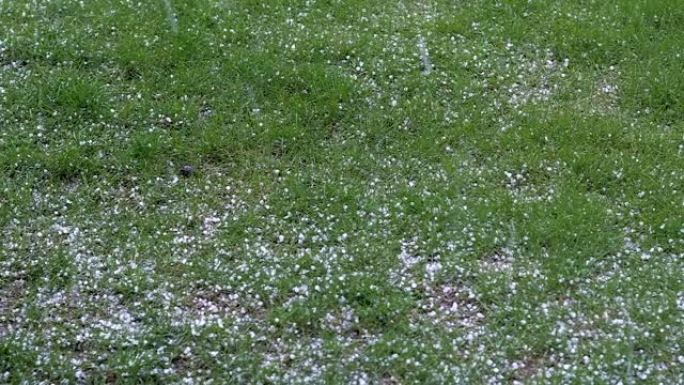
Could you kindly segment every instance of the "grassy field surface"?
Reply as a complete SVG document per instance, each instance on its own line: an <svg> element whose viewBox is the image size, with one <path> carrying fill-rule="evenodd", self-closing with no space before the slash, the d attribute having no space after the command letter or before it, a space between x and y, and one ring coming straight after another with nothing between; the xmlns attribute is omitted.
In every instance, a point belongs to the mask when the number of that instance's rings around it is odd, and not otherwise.
<svg viewBox="0 0 684 385"><path fill-rule="evenodd" d="M681 0L549 1L193 0L0 0L0 384L14 384L684 384L684 5Z"/></svg>

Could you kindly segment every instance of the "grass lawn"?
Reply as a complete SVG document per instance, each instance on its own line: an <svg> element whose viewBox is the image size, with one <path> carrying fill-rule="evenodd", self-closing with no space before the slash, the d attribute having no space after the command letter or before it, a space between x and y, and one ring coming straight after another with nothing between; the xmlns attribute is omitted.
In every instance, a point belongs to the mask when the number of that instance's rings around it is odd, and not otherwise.
<svg viewBox="0 0 684 385"><path fill-rule="evenodd" d="M684 384L684 6L680 0L504 0L398 0L0 0L0 384Z"/></svg>

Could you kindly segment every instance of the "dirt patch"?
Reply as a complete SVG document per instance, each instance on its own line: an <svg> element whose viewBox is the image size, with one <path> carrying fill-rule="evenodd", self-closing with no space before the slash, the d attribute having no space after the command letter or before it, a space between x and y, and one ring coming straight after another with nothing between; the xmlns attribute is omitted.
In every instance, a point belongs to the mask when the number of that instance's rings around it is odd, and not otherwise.
<svg viewBox="0 0 684 385"><path fill-rule="evenodd" d="M466 286L445 284L436 286L426 286L422 294L423 298L416 313L418 317L435 324L440 324L449 329L454 328L474 327L482 324L485 317L484 312L473 290Z"/></svg>
<svg viewBox="0 0 684 385"><path fill-rule="evenodd" d="M0 337L5 336L8 332L9 325L14 322L16 308L18 304L22 303L26 290L26 281L23 279L14 279L4 286L0 288Z"/></svg>
<svg viewBox="0 0 684 385"><path fill-rule="evenodd" d="M484 255L480 262L480 266L483 271L492 272L503 272L510 271L512 268L514 259L513 253L509 248L503 247L495 250L488 254Z"/></svg>
<svg viewBox="0 0 684 385"><path fill-rule="evenodd" d="M515 363L514 366L515 371L514 374L514 379L517 383L519 381L523 383L534 377L538 376L543 370L546 365L546 359L542 356L530 356L525 358L521 361Z"/></svg>

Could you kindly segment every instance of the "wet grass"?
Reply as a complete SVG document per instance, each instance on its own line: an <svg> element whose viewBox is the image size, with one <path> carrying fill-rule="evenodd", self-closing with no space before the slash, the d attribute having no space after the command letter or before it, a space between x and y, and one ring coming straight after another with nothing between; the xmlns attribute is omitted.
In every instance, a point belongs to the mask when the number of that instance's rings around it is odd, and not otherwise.
<svg viewBox="0 0 684 385"><path fill-rule="evenodd" d="M676 1L623 0L611 3L551 1L466 2L274 1L27 1L0 2L0 382L12 384L326 383L357 384L462 383L502 384L593 383L683 383L684 245L684 76L681 72L684 10Z"/></svg>

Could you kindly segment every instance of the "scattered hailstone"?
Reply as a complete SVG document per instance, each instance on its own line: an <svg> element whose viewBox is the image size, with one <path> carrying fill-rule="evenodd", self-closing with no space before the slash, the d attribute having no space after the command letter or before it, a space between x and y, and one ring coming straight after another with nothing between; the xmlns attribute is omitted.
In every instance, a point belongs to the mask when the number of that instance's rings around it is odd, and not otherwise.
<svg viewBox="0 0 684 385"><path fill-rule="evenodd" d="M205 236L210 236L214 234L221 221L221 219L217 217L213 216L209 216L204 218L203 222L202 231Z"/></svg>
<svg viewBox="0 0 684 385"><path fill-rule="evenodd" d="M179 236L178 236L173 239L173 243L179 245L191 244L194 240L194 237L186 235L181 235Z"/></svg>
<svg viewBox="0 0 684 385"><path fill-rule="evenodd" d="M440 262L438 261L431 261L426 264L426 272L430 279L433 279L436 274L441 270L442 266Z"/></svg>
<svg viewBox="0 0 684 385"><path fill-rule="evenodd" d="M618 88L618 85L604 84L600 88L602 92L606 94L612 94L617 92Z"/></svg>
<svg viewBox="0 0 684 385"><path fill-rule="evenodd" d="M307 284L303 284L293 288L293 290L296 294L304 296L308 296L309 292L309 289Z"/></svg>

